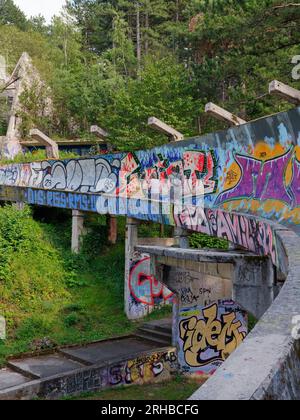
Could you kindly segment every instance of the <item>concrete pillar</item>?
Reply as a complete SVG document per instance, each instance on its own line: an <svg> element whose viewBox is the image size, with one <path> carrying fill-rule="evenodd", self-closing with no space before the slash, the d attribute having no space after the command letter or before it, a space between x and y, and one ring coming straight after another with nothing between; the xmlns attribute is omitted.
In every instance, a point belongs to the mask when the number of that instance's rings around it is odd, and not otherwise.
<svg viewBox="0 0 300 420"><path fill-rule="evenodd" d="M72 246L72 252L76 253L77 254L80 252L82 235L84 234L84 214L81 212L73 209L72 214L72 243L71 248Z"/></svg>
<svg viewBox="0 0 300 420"><path fill-rule="evenodd" d="M135 248L138 244L138 228L139 222L136 220L131 218L127 218L126 225L125 249L125 291L124 295L125 299L125 310L126 314L129 319L135 319L134 313L131 310L130 306L131 298L131 294L129 285L129 281L131 265L135 250Z"/></svg>
<svg viewBox="0 0 300 420"><path fill-rule="evenodd" d="M115 216L107 216L108 234L108 241L110 244L115 245L117 241L118 232L118 228L117 219Z"/></svg>
<svg viewBox="0 0 300 420"><path fill-rule="evenodd" d="M21 211L24 210L25 206L25 203L23 202L17 202L16 201L15 206L17 209L17 210Z"/></svg>
<svg viewBox="0 0 300 420"><path fill-rule="evenodd" d="M270 259L258 257L257 260L249 259L241 259L236 262L234 270L233 287L233 300L241 305L246 310L252 314L258 319L260 319L274 301L274 292L275 272L274 267Z"/></svg>
<svg viewBox="0 0 300 420"><path fill-rule="evenodd" d="M174 229L174 238L178 240L179 246L181 248L185 249L189 248L189 244L188 231L184 229L176 227Z"/></svg>

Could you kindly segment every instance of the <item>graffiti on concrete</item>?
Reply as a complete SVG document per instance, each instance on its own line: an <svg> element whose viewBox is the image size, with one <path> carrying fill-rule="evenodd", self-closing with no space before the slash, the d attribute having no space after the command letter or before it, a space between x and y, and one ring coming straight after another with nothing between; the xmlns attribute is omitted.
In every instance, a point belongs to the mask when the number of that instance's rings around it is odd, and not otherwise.
<svg viewBox="0 0 300 420"><path fill-rule="evenodd" d="M130 271L129 280L129 286L131 294L131 297L135 300L136 304L142 304L152 306L160 305L162 302L166 302L172 298L173 294L170 290L158 281L154 276L150 275L150 257L148 256L142 255L140 259L132 263Z"/></svg>
<svg viewBox="0 0 300 420"><path fill-rule="evenodd" d="M233 200L239 200L244 199L248 200L255 199L263 201L272 200L282 201L288 205L292 206L297 196L297 191L293 191L295 177L297 180L296 186L299 180L298 176L299 172L296 168L298 164L297 161L293 163L294 167L292 182L286 186L285 178L288 166L292 159L295 151L291 148L288 152L281 156L264 161L248 156L236 155L235 160L239 167L241 172L241 178L236 186L222 193L217 199L216 204L218 204ZM229 174L230 178L233 175Z"/></svg>
<svg viewBox="0 0 300 420"><path fill-rule="evenodd" d="M40 390L41 394L52 398L87 392L93 392L123 385L138 385L146 383L157 383L171 379L171 375L178 370L176 349L170 349L169 351L157 352L119 363L98 367L92 366L87 368L83 371L78 370L63 377L56 377L42 383Z"/></svg>
<svg viewBox="0 0 300 420"><path fill-rule="evenodd" d="M196 307L181 311L180 316L179 328L180 348L180 357L181 365L186 367L186 371L208 374L212 374L229 356L242 342L247 334L247 324L245 312L231 301L220 301L204 308Z"/></svg>
<svg viewBox="0 0 300 420"><path fill-rule="evenodd" d="M173 349L172 351L161 353L155 353L151 355L139 357L133 360L130 360L124 363L118 364L110 367L108 373L108 383L110 386L123 385L142 384L154 382L159 382L169 378L172 372L176 371L177 365L177 354Z"/></svg>
<svg viewBox="0 0 300 420"><path fill-rule="evenodd" d="M189 308L195 306L206 306L220 299L228 298L232 298L232 281L231 264L230 264L224 276L224 269L218 264L208 264L204 263L198 267L198 271L194 271L175 267L169 267L167 273L165 280L170 289L176 292L178 304L179 304L180 308Z"/></svg>
<svg viewBox="0 0 300 420"><path fill-rule="evenodd" d="M217 236L225 239L233 243L241 246L259 255L270 255L275 263L276 259L276 254L275 241L273 237L273 232L270 226L263 222L245 216L232 213L228 213L220 210L202 209L195 206L186 206L178 217L174 213L174 218L177 226L188 229L207 234L211 236Z"/></svg>

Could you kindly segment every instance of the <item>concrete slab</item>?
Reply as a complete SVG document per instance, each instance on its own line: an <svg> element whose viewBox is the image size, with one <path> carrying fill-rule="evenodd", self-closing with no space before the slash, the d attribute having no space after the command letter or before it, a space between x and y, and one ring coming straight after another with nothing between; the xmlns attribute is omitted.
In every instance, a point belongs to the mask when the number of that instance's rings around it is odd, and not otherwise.
<svg viewBox="0 0 300 420"><path fill-rule="evenodd" d="M53 355L22 359L23 360L13 360L8 363L9 367L21 373L28 374L37 378L45 378L50 377L55 375L73 371L79 369L83 367L83 365L75 361L69 360L62 356L58 354L53 354Z"/></svg>
<svg viewBox="0 0 300 420"><path fill-rule="evenodd" d="M252 258L257 259L256 255L250 252L246 251L240 251L236 250L232 251L225 251L205 249L187 249L166 247L154 246L143 246L139 245L135 247L135 250L141 253L144 253L163 258L173 258L179 260L188 260L196 262L209 263L209 262L216 263L231 263L237 260L247 258Z"/></svg>
<svg viewBox="0 0 300 420"><path fill-rule="evenodd" d="M9 369L3 369L1 370L0 371L0 390L4 390L5 389L10 388L24 384L30 381L29 380L29 379L18 373L14 372Z"/></svg>
<svg viewBox="0 0 300 420"><path fill-rule="evenodd" d="M149 327L152 327L167 329L172 330L172 328L173 322L171 316L170 318L166 318L158 320L154 320L146 323L146 324L143 325Z"/></svg>
<svg viewBox="0 0 300 420"><path fill-rule="evenodd" d="M69 349L63 349L62 352L65 356L84 363L93 364L97 364L107 362L117 358L123 359L125 357L130 357L131 354L147 351L157 348L157 344L144 341L134 338L126 338L123 339L101 342L89 345L85 347L81 347Z"/></svg>

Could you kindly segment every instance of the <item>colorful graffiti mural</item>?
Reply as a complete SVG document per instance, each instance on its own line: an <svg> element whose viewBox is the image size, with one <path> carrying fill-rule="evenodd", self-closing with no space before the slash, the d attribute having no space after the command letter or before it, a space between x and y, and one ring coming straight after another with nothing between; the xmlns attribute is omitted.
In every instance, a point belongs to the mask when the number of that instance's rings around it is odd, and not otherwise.
<svg viewBox="0 0 300 420"><path fill-rule="evenodd" d="M56 191L64 191L82 193L110 193L115 192L117 197L126 193L127 197L148 197L151 186L151 180L158 180L164 185L166 190L179 180L181 184L184 175L187 180L191 180L191 185L195 185L196 180L202 180L206 194L213 194L217 188L216 159L213 151L208 152L190 151L180 148L170 157L167 148L165 157L160 153L145 153L141 161L136 154L130 153L113 156L91 158L87 159L74 159L66 161L45 161L26 164L16 164L0 167L0 185L42 189Z"/></svg>
<svg viewBox="0 0 300 420"><path fill-rule="evenodd" d="M243 341L247 334L247 320L245 312L237 305L231 301L220 301L203 308L198 306L180 311L179 334L180 343L179 358L180 364L185 372L211 375Z"/></svg>
<svg viewBox="0 0 300 420"><path fill-rule="evenodd" d="M119 364L111 366L108 371L108 386L126 385L130 385L134 384L138 385L150 383L160 382L170 378L171 373L176 371L177 367L177 359L176 349L161 353L154 353L148 356L144 356Z"/></svg>
<svg viewBox="0 0 300 420"><path fill-rule="evenodd" d="M187 180L189 190L184 187L185 196L193 197L197 193L198 181L203 185L204 201L202 208L218 211L248 213L294 225L300 224L300 189L299 185L300 173L300 148L298 141L298 121L300 109L280 114L265 120L260 120L241 127L213 135L209 146L206 137L191 140L146 151L64 161L48 161L0 166L0 185L10 187L24 188L24 201L41 205L125 215L181 226L188 225L195 231L199 225L198 219L204 218L203 211L196 202L195 208L186 206L179 213L171 206L165 208L158 203L172 204L172 192L176 186L183 184L183 180ZM214 229L213 224L208 228L209 221L205 223L209 232L224 234L221 221L222 215L218 212L217 221L218 229ZM232 234L236 228L227 230L228 236L246 241L242 228L240 235ZM136 213L130 212L135 206L140 210ZM154 191L154 186L160 185L160 191ZM225 215L227 224L232 224ZM256 242L266 240L261 237ZM116 196L120 201L114 202ZM243 228L244 223L238 224ZM126 205L128 198L130 205ZM190 222L185 221L189 217ZM250 234L250 246L252 241Z"/></svg>
<svg viewBox="0 0 300 420"><path fill-rule="evenodd" d="M129 286L132 298L135 300L136 304L140 303L145 305L154 306L159 305L163 302L171 300L173 293L166 287L160 283L157 279L150 275L150 257L143 254L138 261L134 261L131 265L129 280Z"/></svg>

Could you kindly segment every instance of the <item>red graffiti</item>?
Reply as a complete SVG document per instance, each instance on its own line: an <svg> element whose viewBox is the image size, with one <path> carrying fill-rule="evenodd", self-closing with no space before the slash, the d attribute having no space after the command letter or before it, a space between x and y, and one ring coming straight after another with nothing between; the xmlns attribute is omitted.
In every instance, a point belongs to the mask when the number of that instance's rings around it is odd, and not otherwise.
<svg viewBox="0 0 300 420"><path fill-rule="evenodd" d="M130 273L129 282L130 291L132 296L139 302L146 305L153 306L155 305L155 298L163 298L165 302L170 299L174 295L169 290L154 277L150 275L150 257L146 257L133 266Z"/></svg>

